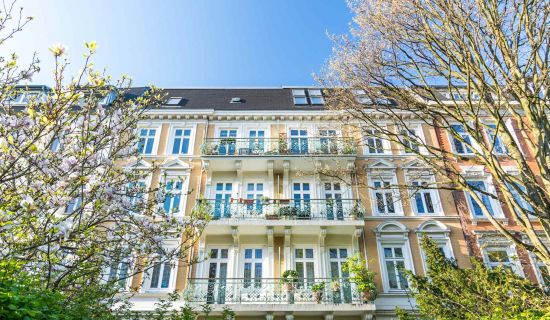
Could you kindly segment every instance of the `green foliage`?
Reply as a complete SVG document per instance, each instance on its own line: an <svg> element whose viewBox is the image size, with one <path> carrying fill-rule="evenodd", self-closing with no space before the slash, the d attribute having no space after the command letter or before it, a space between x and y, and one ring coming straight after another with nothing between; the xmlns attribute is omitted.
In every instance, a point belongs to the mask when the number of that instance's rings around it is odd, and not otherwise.
<svg viewBox="0 0 550 320"><path fill-rule="evenodd" d="M236 314L235 313L233 310L226 306L222 309L222 319L225 320L231 320L235 319Z"/></svg>
<svg viewBox="0 0 550 320"><path fill-rule="evenodd" d="M299 275L297 271L293 270L285 270L282 275L282 282L285 283L293 283L297 282L298 278Z"/></svg>
<svg viewBox="0 0 550 320"><path fill-rule="evenodd" d="M323 292L325 288L326 285L325 282L319 282L317 283L313 284L311 288L312 292Z"/></svg>
<svg viewBox="0 0 550 320"><path fill-rule="evenodd" d="M454 261L445 258L434 241L424 236L422 240L422 248L426 254L427 276L414 275L411 271L405 271L411 286L411 296L416 299L419 308L415 311L420 318L431 319L485 319L489 320L498 319L550 319L550 298L538 286L506 269L501 268L493 269L486 268L484 264L476 259L472 259L472 268L460 269ZM399 310L400 319L410 319L410 315Z"/></svg>
<svg viewBox="0 0 550 320"><path fill-rule="evenodd" d="M350 274L350 280L354 282L357 288L361 292L366 292L370 291L376 293L377 289L374 282L374 278L376 273L368 270L366 266L366 261L358 255L354 255L356 256L348 257L342 267L343 271Z"/></svg>

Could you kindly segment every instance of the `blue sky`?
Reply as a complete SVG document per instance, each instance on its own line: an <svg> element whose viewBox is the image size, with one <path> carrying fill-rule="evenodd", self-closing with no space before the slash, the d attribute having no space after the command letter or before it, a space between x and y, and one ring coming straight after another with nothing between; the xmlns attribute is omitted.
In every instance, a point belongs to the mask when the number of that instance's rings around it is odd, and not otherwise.
<svg viewBox="0 0 550 320"><path fill-rule="evenodd" d="M67 47L71 62L70 72L75 72L81 64L84 42L94 40L98 43L98 52L95 59L97 68L107 68L107 73L116 78L122 74L129 74L134 80L134 85L154 84L161 87L208 86L261 86L306 85L315 84L311 73L318 72L331 54L331 43L325 33L343 33L347 31L351 16L344 0L198 0L190 1L119 0L115 1L99 0L92 1L56 0L19 0L18 5L24 7L24 14L36 18L16 38L7 43L2 52L16 52L24 61L28 61L31 52L36 51L41 59L42 72L31 81L37 84L51 84L52 57L47 48L60 42Z"/></svg>

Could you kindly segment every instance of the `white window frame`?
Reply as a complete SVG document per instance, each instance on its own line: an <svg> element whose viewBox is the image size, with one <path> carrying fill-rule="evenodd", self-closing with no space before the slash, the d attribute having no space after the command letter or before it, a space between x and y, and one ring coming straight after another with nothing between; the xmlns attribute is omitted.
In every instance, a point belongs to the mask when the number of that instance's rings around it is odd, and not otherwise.
<svg viewBox="0 0 550 320"><path fill-rule="evenodd" d="M125 292L129 291L130 287L133 277L133 271L135 258L131 256L126 258L125 258L118 262L117 267L117 277L119 277L120 267L121 263L128 263L128 268L127 272L128 274L127 278L123 280L124 282L120 289L121 291ZM101 280L104 284L109 282L110 274L112 266L111 260L110 259L105 269L103 278Z"/></svg>
<svg viewBox="0 0 550 320"><path fill-rule="evenodd" d="M483 258L483 260L486 266L491 269L499 265L507 264L511 267L513 272L522 277L524 277L524 275L515 246L511 245L499 244L485 244L487 245L481 246ZM493 251L506 251L509 261L508 263L503 263L491 262L489 259L488 253Z"/></svg>
<svg viewBox="0 0 550 320"><path fill-rule="evenodd" d="M292 264L291 269L296 271L296 263L299 262L304 263L304 267L306 262L313 262L314 268L314 279L319 278L320 268L320 262L319 251L315 245L294 245L292 248ZM313 258L305 258L305 250L308 249L313 249ZM304 257L297 259L296 254L296 249L303 250ZM307 270L308 269L304 268L304 279L307 279Z"/></svg>
<svg viewBox="0 0 550 320"><path fill-rule="evenodd" d="M226 278L233 278L235 274L239 274L238 271L234 270L233 269L234 262L237 255L235 251L232 246L211 244L204 247L204 251L199 255L202 261L198 269L198 278L209 278L209 271L210 263L213 262L219 263L220 262L227 262L227 274ZM207 257L210 253L212 249L219 249L219 258L211 258ZM228 254L227 258L221 258L221 249L227 249Z"/></svg>
<svg viewBox="0 0 550 320"><path fill-rule="evenodd" d="M423 154L427 154L427 150L424 146L426 142L423 130L422 124L412 123L406 125L406 128L398 128L400 134L402 129L403 130L415 130L416 140L420 140L419 143L418 147L419 149L419 153ZM410 153L405 151L405 149L402 145L399 152L403 155L414 155L414 153Z"/></svg>
<svg viewBox="0 0 550 320"><path fill-rule="evenodd" d="M546 284L544 281L540 267L547 267L550 273L550 266L547 266L539 259L533 253L529 253L533 268L534 268L537 279L542 288L546 289L550 288L550 279Z"/></svg>
<svg viewBox="0 0 550 320"><path fill-rule="evenodd" d="M377 247L379 258L379 263L382 275L383 288L385 293L403 293L408 289L391 289L389 286L389 276L388 276L385 264L384 252L383 248L384 246L401 247L403 254L405 268L415 273L409 238L409 230L399 222L390 220L382 223L374 230L377 237Z"/></svg>
<svg viewBox="0 0 550 320"><path fill-rule="evenodd" d="M160 140L161 130L161 124L152 124L148 125L139 125L137 129L137 134L139 139L140 135L140 131L143 129L156 129L155 133L154 140L151 153L149 154L143 153L139 153L140 156L145 157L154 157L158 155L158 148ZM136 150L138 146L138 145L136 145ZM139 144L139 140L138 143Z"/></svg>
<svg viewBox="0 0 550 320"><path fill-rule="evenodd" d="M503 141L501 137L497 134L496 129L497 124L495 123L486 123L484 124L488 127L484 128L484 133L488 143L488 148L490 148L492 144L491 134L492 135L493 135L494 139L498 140L500 145L504 152L498 152L495 147L495 149L493 149L493 154L502 156L503 155L507 155L507 148ZM501 126L507 127L506 123L501 123ZM495 126L495 128L490 128L490 126ZM493 134L490 131L494 130Z"/></svg>
<svg viewBox="0 0 550 320"><path fill-rule="evenodd" d="M459 153L456 149L454 143L454 137L451 133L450 130L446 130L447 135L449 144L453 153L462 157L464 156L468 157L469 156L475 156L475 151L479 149L478 148L476 141L474 141L473 137L467 132L466 131L466 127L464 124L460 123L450 123L449 126L459 125L463 127L465 131L464 134L468 136L470 140L470 146L468 146L464 143L459 141L463 146L465 152L463 153ZM469 149L471 150L470 154L465 151Z"/></svg>
<svg viewBox="0 0 550 320"><path fill-rule="evenodd" d="M166 184L169 180L173 179L176 181L182 180L182 187L180 201L178 210L174 211L169 214L175 217L182 217L185 215L185 211L187 203L187 196L189 184L190 177L189 172L185 172L177 173L166 171L166 175L162 177L162 182ZM164 201L163 204L164 206Z"/></svg>
<svg viewBox="0 0 550 320"><path fill-rule="evenodd" d="M371 209L374 216L404 216L403 207L401 201L401 197L399 189L395 188L388 189L391 191L393 200L394 208L395 213L390 213L386 214L378 212L378 209L376 201L376 196L377 190L374 189L374 182L376 181L389 182L391 187L397 185L397 177L396 173L392 170L387 172L383 172L386 170L372 170L368 175L368 182L370 187L370 191Z"/></svg>
<svg viewBox="0 0 550 320"><path fill-rule="evenodd" d="M425 252L422 248L421 243L423 237L427 236L439 246L437 247L443 248L443 250L447 259L454 259L455 257L450 238L450 228L444 225L440 222L435 220L428 220L420 225L416 231L422 259L422 264L424 272L426 273L428 268L426 260L426 256Z"/></svg>
<svg viewBox="0 0 550 320"><path fill-rule="evenodd" d="M381 156L391 154L391 145L389 140L378 137L370 137L367 132L368 131L377 131L377 129L372 128L368 128L364 130L363 135L363 153L364 155L375 156ZM378 152L370 153L369 150L369 146L367 140L370 139L374 139L375 146L376 144L376 140L380 140L381 141L382 149L382 153L376 153Z"/></svg>
<svg viewBox="0 0 550 320"><path fill-rule="evenodd" d="M444 212L442 208L442 205L438 189L420 189L416 190L412 187L412 183L416 181L429 183L427 184L431 186L435 186L436 180L434 174L424 175L416 175L409 171L406 175L407 183L411 187L408 191L411 208L415 216L443 216ZM417 192L429 193L432 200L432 204L434 208L434 213L419 213L416 205L415 196Z"/></svg>
<svg viewBox="0 0 550 320"><path fill-rule="evenodd" d="M154 265L155 260L151 259L149 262L148 269L143 275L142 288L141 292L171 292L175 289L175 285L179 263L179 259L171 260L171 271L168 286L167 288L151 288L151 281ZM165 241L163 245L166 251L170 252L172 250L176 249L179 244L179 240L170 239ZM161 286L162 276L164 273L165 262L162 265L162 272L159 276L159 287Z"/></svg>
<svg viewBox="0 0 550 320"><path fill-rule="evenodd" d="M295 105L307 105L309 104L308 101L306 89L301 89L295 88L297 89L292 89L292 91L293 101ZM306 101L303 103L297 103L297 98L299 99L303 99Z"/></svg>
<svg viewBox="0 0 550 320"><path fill-rule="evenodd" d="M484 183L485 190L489 193L497 195L496 190L492 182L492 178L489 176L484 176L472 177L466 176L465 179L467 181L480 181ZM501 207L500 202L495 199L491 197L487 196L489 199L494 214L493 217L497 219L504 219L505 217ZM466 191L462 192L466 198L467 203L470 214L473 219L479 220L488 219L484 216L476 216L475 213L474 208L470 194ZM480 193L479 196L483 196Z"/></svg>
<svg viewBox="0 0 550 320"><path fill-rule="evenodd" d="M193 155L194 153L195 145L195 141L196 125L189 126L185 126L173 125L170 130L169 143L169 149L167 150L167 154L176 155L174 156L181 155ZM188 152L186 153L173 153L173 149L175 141L176 136L175 135L176 130L179 130L177 129L184 130L191 130L189 137L189 145ZM180 151L181 149L181 143L180 145Z"/></svg>
<svg viewBox="0 0 550 320"><path fill-rule="evenodd" d="M262 272L261 279L268 278L267 273L268 261L269 261L267 252L267 248L262 244L255 245L251 244L244 245L240 249L241 254L238 273L238 277L244 279L244 269L245 263L249 262L255 264L253 263L262 262ZM262 259L256 259L255 257L255 249L262 249ZM251 259L245 259L245 251L251 248L253 256ZM252 281L254 281L254 277L251 277ZM229 257L229 252L228 255Z"/></svg>

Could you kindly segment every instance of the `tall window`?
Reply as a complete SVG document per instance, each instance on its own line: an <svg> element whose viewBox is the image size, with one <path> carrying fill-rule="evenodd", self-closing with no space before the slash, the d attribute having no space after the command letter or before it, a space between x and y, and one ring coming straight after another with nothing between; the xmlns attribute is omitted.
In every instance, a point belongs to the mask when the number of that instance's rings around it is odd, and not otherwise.
<svg viewBox="0 0 550 320"><path fill-rule="evenodd" d="M224 130L226 129L220 131L220 137L219 154L222 155L233 155L235 154L236 146L236 142L237 130L235 129Z"/></svg>
<svg viewBox="0 0 550 320"><path fill-rule="evenodd" d="M191 133L191 129L176 129L174 133L173 149L172 152L174 154L188 154L189 152L190 139Z"/></svg>
<svg viewBox="0 0 550 320"><path fill-rule="evenodd" d="M311 211L310 208L310 201L311 197L310 192L310 183L293 183L293 191L292 191L294 203L294 208L299 209L298 215L310 216L309 215Z"/></svg>
<svg viewBox="0 0 550 320"><path fill-rule="evenodd" d="M529 211L533 211L533 209L529 202L524 199L526 199L527 191L524 185L519 184L517 183L513 185L507 182L506 184L508 189L512 194L514 199L519 205L522 209Z"/></svg>
<svg viewBox="0 0 550 320"><path fill-rule="evenodd" d="M230 201L232 194L232 183L228 182L226 183L220 182L216 184L215 196L214 213L214 218L219 218L223 216L226 217L231 217L231 210Z"/></svg>
<svg viewBox="0 0 550 320"><path fill-rule="evenodd" d="M156 129L146 128L142 128L144 129L140 129L139 133L138 152L141 154L149 155L152 154L155 140L156 133Z"/></svg>
<svg viewBox="0 0 550 320"><path fill-rule="evenodd" d="M493 152L497 154L506 154L507 150L504 143L500 137L497 133L496 126L495 124L491 124L487 126L486 131L489 143L489 148L493 148Z"/></svg>
<svg viewBox="0 0 550 320"><path fill-rule="evenodd" d="M70 214L80 209L82 202L82 197L79 196L71 200L68 204L65 211L68 214Z"/></svg>
<svg viewBox="0 0 550 320"><path fill-rule="evenodd" d="M404 152L409 154L414 153L418 153L420 149L419 148L420 145L419 140L419 136L420 130L415 128L406 128L408 129L404 129L400 130L402 137L403 141L402 139L403 144L405 147Z"/></svg>
<svg viewBox="0 0 550 320"><path fill-rule="evenodd" d="M393 290L404 290L408 288L408 284L404 273L405 265L405 260L403 252L403 247L399 246L382 246L384 261L384 265L387 277L388 287Z"/></svg>
<svg viewBox="0 0 550 320"><path fill-rule="evenodd" d="M314 250L311 248L295 248L295 269L301 282L310 285L314 284L315 280L314 257Z"/></svg>
<svg viewBox="0 0 550 320"><path fill-rule="evenodd" d="M484 205L493 217L495 214L491 200L491 198L486 194L481 192L487 192L486 182L479 180L470 180L466 183L475 190L480 190L475 192L482 201ZM467 196L471 211L474 217L483 217L483 213L482 209L479 205L469 193Z"/></svg>
<svg viewBox="0 0 550 320"><path fill-rule="evenodd" d="M412 190L413 194L413 208L416 214L421 215L425 215L432 214L436 213L436 190L426 188L430 187L428 182L424 181L412 181L412 185L414 189Z"/></svg>
<svg viewBox="0 0 550 320"><path fill-rule="evenodd" d="M451 130L455 131L455 134L461 137L463 141L462 141L453 135L450 135L451 140L453 147L455 153L460 154L473 154L472 148L468 147L472 145L472 141L470 135L466 131L465 127L460 124L456 125L451 125Z"/></svg>
<svg viewBox="0 0 550 320"><path fill-rule="evenodd" d="M262 204L262 200L264 189L264 183L247 183L247 190L246 197L248 201L246 208L248 213L262 213L263 206Z"/></svg>
<svg viewBox="0 0 550 320"><path fill-rule="evenodd" d="M489 268L493 269L499 267L509 270L513 272L518 272L514 260L515 258L512 253L512 249L509 247L487 247L483 249L486 264Z"/></svg>
<svg viewBox="0 0 550 320"><path fill-rule="evenodd" d="M373 189L374 198L376 213L379 215L390 215L396 213L394 194L390 181L378 180L374 180L373 183L374 191Z"/></svg>
<svg viewBox="0 0 550 320"><path fill-rule="evenodd" d="M303 129L292 129L294 130L290 130L290 150L292 154L307 154L308 152L308 134L307 130Z"/></svg>
<svg viewBox="0 0 550 320"><path fill-rule="evenodd" d="M163 208L167 214L172 213L178 213L180 210L180 203L182 194L183 182L178 180L168 180L165 187L166 192L165 197Z"/></svg>
<svg viewBox="0 0 550 320"><path fill-rule="evenodd" d="M265 131L263 130L250 130L249 133L249 149L251 154L260 154L264 152L265 150Z"/></svg>
<svg viewBox="0 0 550 320"><path fill-rule="evenodd" d="M370 129L366 129L365 132L365 153L370 154L383 154L384 152L384 147L383 140L379 137L380 133L378 130Z"/></svg>
<svg viewBox="0 0 550 320"><path fill-rule="evenodd" d="M244 271L243 269L244 287L246 288L250 287L253 283L256 288L260 287L262 278L263 270L263 262L262 264L263 256L263 250L260 248L248 248L244 250Z"/></svg>
<svg viewBox="0 0 550 320"><path fill-rule="evenodd" d="M159 259L159 261L155 262L151 272L151 278L149 288L152 289L166 289L170 287L170 282L172 270L172 262L168 261L162 262L162 259Z"/></svg>
<svg viewBox="0 0 550 320"><path fill-rule="evenodd" d="M116 285L120 288L126 288L126 284L128 283L130 263L128 260L115 260L110 263L109 269L109 273L107 281L111 283L116 281Z"/></svg>
<svg viewBox="0 0 550 320"><path fill-rule="evenodd" d="M320 151L323 153L327 154L329 153L334 154L338 153L338 148L337 131L335 130L328 130L324 129L326 130L319 130L320 142Z"/></svg>
<svg viewBox="0 0 550 320"><path fill-rule="evenodd" d="M222 248L211 248L208 261L208 276L207 299L207 303L210 304L216 303L221 304L225 303L226 289L226 283L228 267L228 256L229 252L228 249Z"/></svg>

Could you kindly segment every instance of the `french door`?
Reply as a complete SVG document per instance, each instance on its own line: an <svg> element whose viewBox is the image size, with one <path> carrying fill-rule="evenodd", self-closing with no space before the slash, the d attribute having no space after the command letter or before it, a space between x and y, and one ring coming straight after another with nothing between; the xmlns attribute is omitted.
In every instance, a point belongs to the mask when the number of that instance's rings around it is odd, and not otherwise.
<svg viewBox="0 0 550 320"><path fill-rule="evenodd" d="M334 303L351 303L352 299L351 285L349 281L349 273L344 271L342 267L346 260L348 256L348 248L329 248L329 253L330 275L333 282L335 281L339 282L340 290L338 291L331 290L333 295L333 299Z"/></svg>
<svg viewBox="0 0 550 320"><path fill-rule="evenodd" d="M294 254L295 262L295 270L297 271L299 280L298 283L298 287L308 286L307 287L312 286L315 282L315 265L314 248L295 248Z"/></svg>
<svg viewBox="0 0 550 320"><path fill-rule="evenodd" d="M320 149L319 151L326 154L334 154L338 153L337 137L337 133L336 130L319 130L320 142Z"/></svg>
<svg viewBox="0 0 550 320"><path fill-rule="evenodd" d="M246 197L247 201L246 206L246 211L248 215L255 214L262 214L263 212L262 198L264 194L264 183L247 183Z"/></svg>
<svg viewBox="0 0 550 320"><path fill-rule="evenodd" d="M342 199L342 190L340 182L324 182L324 187L325 203L327 219L332 220L336 219L339 220L344 220L344 211Z"/></svg>
<svg viewBox="0 0 550 320"><path fill-rule="evenodd" d="M298 130L299 129L292 129L294 130L290 130L290 150L292 154L307 154L308 152L308 135L307 130L302 129Z"/></svg>
<svg viewBox="0 0 550 320"><path fill-rule="evenodd" d="M237 130L235 129L229 129L227 130L225 129L220 131L220 133L219 138L220 136L219 153L221 155L235 155L236 145Z"/></svg>
<svg viewBox="0 0 550 320"><path fill-rule="evenodd" d="M262 154L265 150L265 144L264 140L265 136L265 131L263 130L250 130L249 133L249 152L252 154Z"/></svg>
<svg viewBox="0 0 550 320"><path fill-rule="evenodd" d="M218 219L223 216L224 217L231 217L231 202L230 204L232 193L232 183L217 183L215 192L214 215L214 219Z"/></svg>
<svg viewBox="0 0 550 320"><path fill-rule="evenodd" d="M305 183L295 182L297 183L293 183L293 195L294 209L298 217L309 218L311 214L311 194L310 183L303 182Z"/></svg>
<svg viewBox="0 0 550 320"><path fill-rule="evenodd" d="M208 266L208 276L207 299L207 304L225 304L226 288L227 288L226 284L228 268L228 249L224 248L212 248L209 253Z"/></svg>

